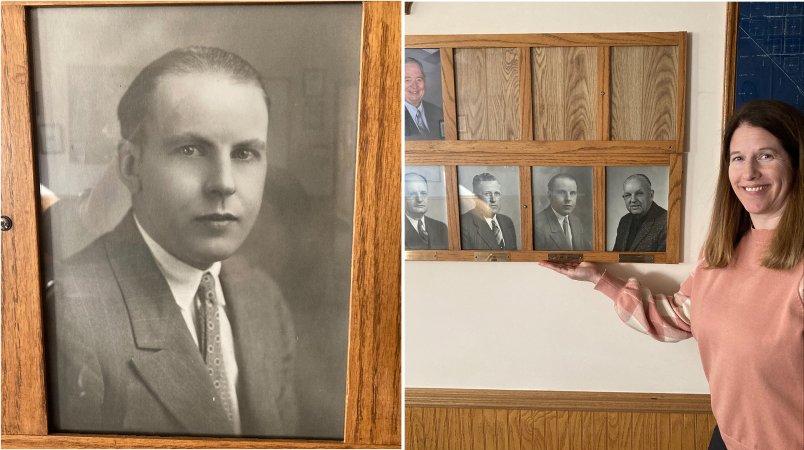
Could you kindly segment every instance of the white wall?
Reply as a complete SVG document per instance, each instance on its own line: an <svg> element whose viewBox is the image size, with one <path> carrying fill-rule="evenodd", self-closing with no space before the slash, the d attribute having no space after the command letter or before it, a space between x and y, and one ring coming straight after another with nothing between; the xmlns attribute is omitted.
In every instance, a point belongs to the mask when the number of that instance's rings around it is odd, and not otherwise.
<svg viewBox="0 0 804 450"><path fill-rule="evenodd" d="M585 283L573 282L532 263L406 262L404 274L405 306L405 378L407 387L422 387L647 392L707 393L708 389L694 340L673 344L661 344L623 325L613 312L612 303ZM610 271L623 277L636 276L656 291L674 292L693 267L703 241L713 197L720 132L725 42L725 3L438 3L416 2L405 24L405 34L447 34L689 31L687 114L687 151L683 200L682 263L675 265L624 264L608 266Z"/></svg>

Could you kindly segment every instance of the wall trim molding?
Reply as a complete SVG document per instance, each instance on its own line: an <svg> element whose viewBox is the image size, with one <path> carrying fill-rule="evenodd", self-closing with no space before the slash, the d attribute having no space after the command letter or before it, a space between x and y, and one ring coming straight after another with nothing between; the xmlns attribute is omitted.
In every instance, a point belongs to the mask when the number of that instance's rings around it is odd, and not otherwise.
<svg viewBox="0 0 804 450"><path fill-rule="evenodd" d="M538 391L534 390L448 389L444 388L405 388L405 407L445 408L486 408L515 409L622 412L693 413L711 413L710 395L706 394L633 393L623 392Z"/></svg>

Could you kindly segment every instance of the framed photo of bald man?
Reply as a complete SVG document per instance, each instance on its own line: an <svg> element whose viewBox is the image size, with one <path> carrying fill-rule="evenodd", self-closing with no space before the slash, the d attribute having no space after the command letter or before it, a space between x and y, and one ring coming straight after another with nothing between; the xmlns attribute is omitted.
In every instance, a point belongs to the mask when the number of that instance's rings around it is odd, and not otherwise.
<svg viewBox="0 0 804 450"><path fill-rule="evenodd" d="M668 224L667 213L669 193L669 166L608 166L606 170L606 250L618 252L665 252L667 245L667 232Z"/></svg>
<svg viewBox="0 0 804 450"><path fill-rule="evenodd" d="M70 445L49 440L57 433L77 446L173 446L242 447L245 439L282 439L284 448L312 438L332 447L399 444L400 424L391 419L400 415L399 304L399 265L376 263L394 260L400 249L399 177L376 178L375 173L400 170L400 5L394 2L282 4L49 5L44 7L18 2L3 6L3 207L15 225L3 238L3 294L21 295L5 286L30 289L16 302L24 313L4 309L4 332L9 330L6 314L34 335L4 333L3 364L26 376L4 378L3 410L15 412L17 423L3 420L4 444L11 435L37 436L42 447ZM8 240L34 237L33 248L7 247ZM105 435L138 436L139 442L105 441ZM5 342L26 348L24 354L12 352ZM383 333L367 343L367 328ZM19 270L21 259L32 261L30 270ZM368 275L370 282L353 279L353 274ZM380 38L393 49L371 44ZM18 268L17 273L8 272L6 261ZM44 373L24 371L44 367Z"/></svg>
<svg viewBox="0 0 804 450"><path fill-rule="evenodd" d="M444 121L442 91L440 49L406 49L404 64L404 127L406 140L444 140Z"/></svg>
<svg viewBox="0 0 804 450"><path fill-rule="evenodd" d="M444 250L449 248L448 239L446 188L444 166L406 166L403 180L404 198L404 210L405 218L403 226L404 232L405 250Z"/></svg>

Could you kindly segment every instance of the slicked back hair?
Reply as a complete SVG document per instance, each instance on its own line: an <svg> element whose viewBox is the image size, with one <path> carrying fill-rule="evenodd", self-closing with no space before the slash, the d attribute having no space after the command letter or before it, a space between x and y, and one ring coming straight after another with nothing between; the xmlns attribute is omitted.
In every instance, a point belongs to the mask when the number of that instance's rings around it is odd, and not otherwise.
<svg viewBox="0 0 804 450"><path fill-rule="evenodd" d="M140 143L142 127L152 103L152 97L161 77L173 74L196 74L205 73L225 75L235 81L253 85L260 89L268 107L269 101L265 87L259 72L247 61L234 53L218 48L212 47L193 46L172 50L149 64L137 75L118 103L117 113L120 124L122 138L135 143Z"/></svg>
<svg viewBox="0 0 804 450"><path fill-rule="evenodd" d="M548 192L552 192L554 188L556 180L561 179L567 179L575 182L576 186L578 185L577 180L571 175L564 173L559 173L550 178L547 185Z"/></svg>
<svg viewBox="0 0 804 450"><path fill-rule="evenodd" d="M776 137L781 143L791 162L792 168L792 184L785 207L774 237L762 262L762 266L774 269L791 269L804 259L804 229L801 225L804 209L804 159L800 158L804 147L804 116L796 107L774 100L754 100L745 104L730 119L724 130L719 172L711 221L703 252L706 263L709 267L725 267L732 261L735 249L741 238L751 227L750 215L742 205L733 190L729 179L730 145L735 131L742 125L748 125L764 129Z"/></svg>
<svg viewBox="0 0 804 450"><path fill-rule="evenodd" d="M479 186L481 182L488 181L497 181L496 177L489 173L480 173L482 174L475 175L472 183L473 191L476 195L478 192Z"/></svg>

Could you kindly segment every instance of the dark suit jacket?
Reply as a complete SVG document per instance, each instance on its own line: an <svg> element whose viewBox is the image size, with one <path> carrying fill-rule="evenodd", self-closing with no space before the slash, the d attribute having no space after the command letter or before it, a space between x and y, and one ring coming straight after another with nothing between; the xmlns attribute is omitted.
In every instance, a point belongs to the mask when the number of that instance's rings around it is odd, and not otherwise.
<svg viewBox="0 0 804 450"><path fill-rule="evenodd" d="M424 216L426 230L428 235L428 241L423 240L406 216L404 219L405 225L405 249L409 250L422 249L448 249L448 230L446 224L430 217Z"/></svg>
<svg viewBox="0 0 804 450"><path fill-rule="evenodd" d="M476 208L461 215L461 239L462 249L489 249L500 250L494 234L480 211ZM517 242L516 233L513 222L508 216L500 214L496 214L496 219L500 226L505 244L504 250L517 250Z"/></svg>
<svg viewBox="0 0 804 450"><path fill-rule="evenodd" d="M411 116L406 106L404 107L405 119L405 135L407 140L438 140L443 139L441 132L441 127L440 123L443 122L443 109L431 103L422 100L426 120L428 128L428 133L424 134L420 133L416 124L415 118Z"/></svg>
<svg viewBox="0 0 804 450"><path fill-rule="evenodd" d="M666 251L667 230L667 211L653 202L646 215L643 223L634 239L630 248L625 248L629 230L634 216L629 213L623 216L620 220L617 230L617 234L613 251L656 252L662 252Z"/></svg>
<svg viewBox="0 0 804 450"><path fill-rule="evenodd" d="M593 250L590 237L585 230L581 221L575 214L569 214L570 228L572 232L572 249L568 244L565 238L563 230L550 206L540 212L535 216L534 233L534 238L535 250L571 250L578 251Z"/></svg>
<svg viewBox="0 0 804 450"><path fill-rule="evenodd" d="M49 290L47 310L51 415L58 431L87 432L201 435L232 435L233 431L219 402L213 402L215 392L204 362L166 282L129 213L117 227L68 260L56 273L56 290ZM297 407L291 379L294 350L294 333L289 312L277 287L267 276L232 258L223 263L220 278L233 333L239 375L237 389L243 435L264 436L293 436L297 426Z"/></svg>

